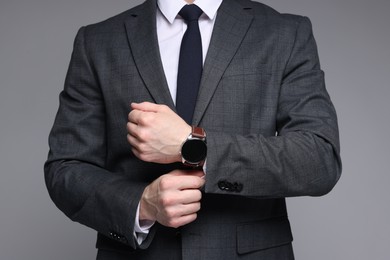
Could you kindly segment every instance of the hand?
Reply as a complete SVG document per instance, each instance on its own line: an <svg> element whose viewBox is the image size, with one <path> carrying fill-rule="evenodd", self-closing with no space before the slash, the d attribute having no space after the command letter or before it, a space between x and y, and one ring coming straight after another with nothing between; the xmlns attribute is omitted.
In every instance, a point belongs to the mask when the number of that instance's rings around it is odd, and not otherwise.
<svg viewBox="0 0 390 260"><path fill-rule="evenodd" d="M191 132L191 127L179 116L167 106L155 104L148 102L144 102L142 103L132 103L131 106L132 110L128 116L127 130L128 132L127 138L132 147L132 151L140 160L157 163L167 163L180 162L181 158L180 154L181 146Z"/></svg>
<svg viewBox="0 0 390 260"><path fill-rule="evenodd" d="M139 219L142 220L156 221L165 226L177 228L192 222L197 218L197 213L200 209L200 202L202 194L199 188L203 186L205 181L202 177L204 176L203 171L195 170L188 171L182 170L177 170L161 176L145 188L140 201L140 206Z"/></svg>

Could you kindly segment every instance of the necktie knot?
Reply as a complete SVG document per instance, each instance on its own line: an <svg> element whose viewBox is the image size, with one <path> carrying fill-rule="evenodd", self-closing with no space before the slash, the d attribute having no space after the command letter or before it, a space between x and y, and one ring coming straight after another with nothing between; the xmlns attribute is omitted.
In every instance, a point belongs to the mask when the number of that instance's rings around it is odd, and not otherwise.
<svg viewBox="0 0 390 260"><path fill-rule="evenodd" d="M187 22L193 21L197 21L203 12L198 6L194 4L189 4L191 5L186 5L180 10L179 15Z"/></svg>

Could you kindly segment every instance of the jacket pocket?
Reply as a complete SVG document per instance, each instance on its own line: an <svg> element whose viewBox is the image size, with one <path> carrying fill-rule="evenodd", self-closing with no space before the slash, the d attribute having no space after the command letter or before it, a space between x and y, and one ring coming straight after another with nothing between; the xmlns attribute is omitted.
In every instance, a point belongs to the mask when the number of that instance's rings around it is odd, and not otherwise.
<svg viewBox="0 0 390 260"><path fill-rule="evenodd" d="M280 246L291 243L293 239L292 235L289 221L287 217L279 217L253 222L245 223L237 225L237 252L240 254L244 254L249 253L255 251L267 249Z"/></svg>

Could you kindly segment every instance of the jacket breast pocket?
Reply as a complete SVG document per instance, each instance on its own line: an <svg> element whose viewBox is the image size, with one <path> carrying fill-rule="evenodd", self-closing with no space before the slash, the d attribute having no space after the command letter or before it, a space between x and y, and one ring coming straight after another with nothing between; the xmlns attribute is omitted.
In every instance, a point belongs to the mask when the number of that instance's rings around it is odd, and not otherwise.
<svg viewBox="0 0 390 260"><path fill-rule="evenodd" d="M259 221L240 224L237 227L237 250L238 254L244 254L256 251L268 249L284 245L291 243L293 239L292 235L289 221L287 217L281 217L277 218L273 218Z"/></svg>

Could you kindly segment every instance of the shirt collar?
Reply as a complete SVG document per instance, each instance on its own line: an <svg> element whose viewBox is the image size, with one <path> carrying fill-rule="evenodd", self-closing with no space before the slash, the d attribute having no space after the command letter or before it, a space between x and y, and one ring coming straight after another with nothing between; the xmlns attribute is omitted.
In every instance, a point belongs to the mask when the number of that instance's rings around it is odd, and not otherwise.
<svg viewBox="0 0 390 260"><path fill-rule="evenodd" d="M179 12L187 3L183 0L157 0L157 3L160 10L167 20L171 23L173 23L174 19L175 19ZM194 2L198 7L202 9L202 10L209 19L214 19L218 9L221 4L223 0L195 0Z"/></svg>

